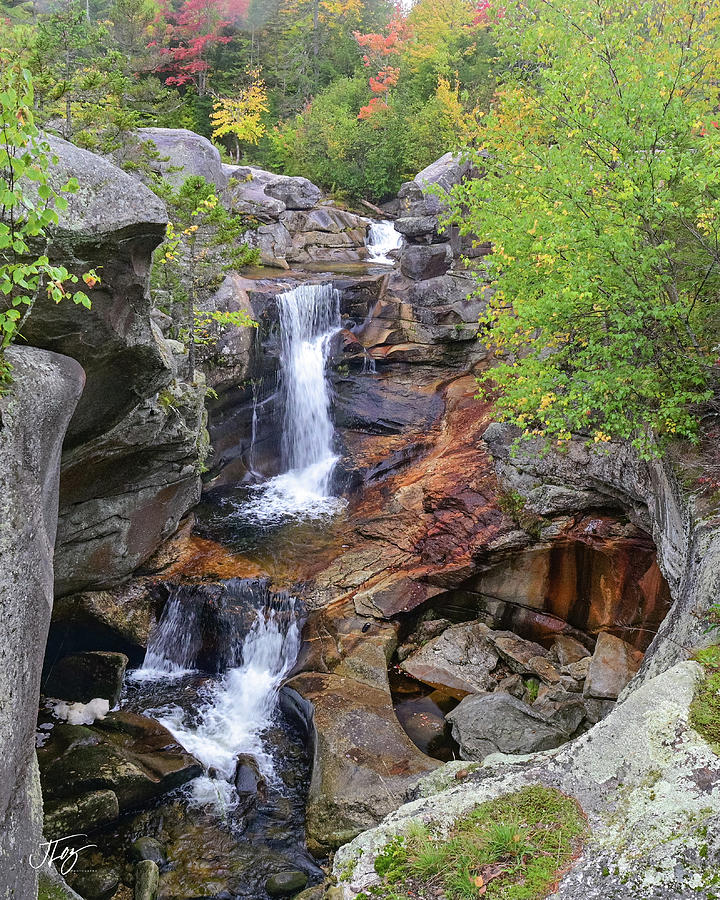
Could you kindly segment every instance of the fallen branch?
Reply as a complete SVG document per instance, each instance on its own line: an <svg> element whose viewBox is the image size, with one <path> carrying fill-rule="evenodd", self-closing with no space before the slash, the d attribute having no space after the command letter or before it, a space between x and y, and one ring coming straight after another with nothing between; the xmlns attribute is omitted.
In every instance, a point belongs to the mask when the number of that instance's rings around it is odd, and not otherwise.
<svg viewBox="0 0 720 900"><path fill-rule="evenodd" d="M359 202L366 207L380 216L385 219L393 219L397 217L383 210L377 206L366 200L362 199Z"/></svg>

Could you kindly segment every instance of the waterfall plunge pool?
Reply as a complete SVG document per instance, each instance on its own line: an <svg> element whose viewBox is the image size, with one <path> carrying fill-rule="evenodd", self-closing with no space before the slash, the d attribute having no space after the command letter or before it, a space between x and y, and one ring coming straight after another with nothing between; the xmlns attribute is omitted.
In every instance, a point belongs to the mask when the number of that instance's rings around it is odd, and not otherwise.
<svg viewBox="0 0 720 900"><path fill-rule="evenodd" d="M125 857L130 844L140 836L156 838L167 850L168 864L161 873L161 897L221 896L257 900L266 900L265 880L279 871L303 870L313 883L324 875L306 849L304 831L305 805L311 772L305 724L279 704L279 689L298 654L303 611L296 599L284 593L271 593L265 580L235 579L215 585L179 585L172 587L162 615L152 635L143 666L128 676L123 707L158 719L203 765L205 773L149 810L120 824L107 843ZM256 763L259 788L254 794L234 784L239 761L246 776L249 758Z"/></svg>

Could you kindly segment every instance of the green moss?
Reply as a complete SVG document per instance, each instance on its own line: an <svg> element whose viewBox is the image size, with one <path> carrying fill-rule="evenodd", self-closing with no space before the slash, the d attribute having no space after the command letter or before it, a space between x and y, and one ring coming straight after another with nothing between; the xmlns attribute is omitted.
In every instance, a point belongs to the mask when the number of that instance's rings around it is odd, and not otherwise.
<svg viewBox="0 0 720 900"><path fill-rule="evenodd" d="M527 509L525 497L516 490L504 490L497 493L496 500L501 510L512 519L531 537L535 540L540 540L543 528L548 523L545 518L534 513Z"/></svg>
<svg viewBox="0 0 720 900"><path fill-rule="evenodd" d="M405 834L393 837L375 859L375 869L382 882L367 890L367 896L381 900L428 900L437 896L438 887L447 900L472 900L481 895L489 900L540 900L546 896L561 873L579 852L587 832L587 823L577 803L557 790L536 785L480 805L471 813L456 821L448 832L434 832L423 824L412 823Z"/></svg>
<svg viewBox="0 0 720 900"><path fill-rule="evenodd" d="M59 878L56 882L47 874L42 871L39 875L38 886L38 900L69 900L71 894L62 888Z"/></svg>
<svg viewBox="0 0 720 900"><path fill-rule="evenodd" d="M525 685L528 695L528 699L530 703L534 703L538 696L540 685L540 680L533 678L526 680Z"/></svg>
<svg viewBox="0 0 720 900"><path fill-rule="evenodd" d="M697 688L690 709L690 724L701 735L720 753L720 647L713 646L697 652L695 656L696 660L705 666L705 674Z"/></svg>

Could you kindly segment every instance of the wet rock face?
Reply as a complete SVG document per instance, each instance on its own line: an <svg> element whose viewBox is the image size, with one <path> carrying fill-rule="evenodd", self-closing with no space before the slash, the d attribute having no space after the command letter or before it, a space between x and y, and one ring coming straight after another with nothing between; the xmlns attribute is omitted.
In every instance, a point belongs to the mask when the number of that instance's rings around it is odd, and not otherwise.
<svg viewBox="0 0 720 900"><path fill-rule="evenodd" d="M26 900L34 900L37 894L37 876L27 862L30 854L36 853L41 839L42 804L33 747L42 662L42 651L48 630L52 600L52 558L57 519L57 498L61 447L66 428L82 390L84 378L81 367L73 360L43 350L10 348L5 353L13 368L13 385L0 399L0 552L3 562L0 574L0 642L3 651L0 666L0 816L0 859L13 861L11 865L0 865L0 895Z"/></svg>
<svg viewBox="0 0 720 900"><path fill-rule="evenodd" d="M114 712L90 726L57 724L49 731L50 738L38 751L43 795L49 802L50 826L55 829L68 823L71 813L70 804L75 804L78 817L89 812L91 802L98 813L86 823L87 828L96 828L110 820L110 810L116 807L120 814L139 807L202 774L202 766L176 742L167 730L154 720L128 712Z"/></svg>
<svg viewBox="0 0 720 900"><path fill-rule="evenodd" d="M115 706L119 700L123 684L123 679L128 660L125 654L99 651L65 656L52 666L43 681L43 691L48 696L66 701L87 703L97 697L107 699L111 707Z"/></svg>
<svg viewBox="0 0 720 900"><path fill-rule="evenodd" d="M102 281L90 292L91 310L67 302L57 305L46 299L38 301L24 331L28 343L76 358L86 371L86 386L68 432L63 470L58 547L56 555L57 594L64 594L89 587L100 588L116 583L139 566L174 529L199 496L199 464L204 426L204 384L184 385L173 351L151 319L148 283L152 252L163 238L167 217L164 205L150 190L105 159L54 137L49 141L58 161L51 166L51 178L58 186L74 176L79 184L78 192L69 196L69 209L62 214L50 255L79 274L96 266Z"/></svg>

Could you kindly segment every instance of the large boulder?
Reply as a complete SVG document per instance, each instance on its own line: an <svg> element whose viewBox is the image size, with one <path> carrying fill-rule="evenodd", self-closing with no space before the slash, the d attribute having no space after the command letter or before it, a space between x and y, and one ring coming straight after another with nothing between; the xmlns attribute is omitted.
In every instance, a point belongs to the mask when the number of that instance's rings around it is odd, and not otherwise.
<svg viewBox="0 0 720 900"><path fill-rule="evenodd" d="M639 669L643 659L643 654L616 636L604 632L599 635L587 675L584 690L584 696L601 699L616 699Z"/></svg>
<svg viewBox="0 0 720 900"><path fill-rule="evenodd" d="M402 274L415 281L423 281L441 276L447 272L452 262L452 254L447 244L435 244L431 245L408 245L403 251L400 264Z"/></svg>
<svg viewBox="0 0 720 900"><path fill-rule="evenodd" d="M490 629L479 621L449 627L402 662L400 667L412 677L459 699L471 693L483 693L492 689L495 685L490 675L498 664L499 654L488 637Z"/></svg>
<svg viewBox="0 0 720 900"><path fill-rule="evenodd" d="M157 153L156 157L147 158L148 164L173 185L180 186L185 179L191 176L200 176L220 190L226 186L227 179L218 150L208 139L187 129L175 129L152 127L138 129L137 133L140 143L152 142Z"/></svg>
<svg viewBox="0 0 720 900"><path fill-rule="evenodd" d="M96 698L107 699L111 707L117 705L122 691L124 674L129 660L123 653L95 651L65 656L52 665L43 682L43 691L48 696L66 701L87 703Z"/></svg>
<svg viewBox="0 0 720 900"><path fill-rule="evenodd" d="M306 831L309 848L314 852L324 853L339 846L397 806L419 777L437 767L438 763L426 756L413 744L396 717L388 682L388 664L396 645L395 626L377 623L367 630L367 621L354 616L350 604L311 614L304 632L304 642L296 668L302 670L286 686L287 701L307 722L314 748L313 770L307 805Z"/></svg>
<svg viewBox="0 0 720 900"><path fill-rule="evenodd" d="M58 187L74 176L80 189L69 197L69 209L62 213L50 255L79 273L95 265L103 280L90 291L91 310L67 302L57 305L46 298L38 300L23 332L28 343L74 357L86 369L87 385L70 426L65 446L56 570L58 594L115 584L148 558L198 498L204 438L204 383L186 384L171 348L150 316L149 280L152 252L165 235L166 208L153 192L105 159L57 138L49 139L55 157L50 170L51 181Z"/></svg>
<svg viewBox="0 0 720 900"><path fill-rule="evenodd" d="M285 210L309 210L318 204L322 197L322 191L306 178L278 175L252 166L225 167L229 177L228 192L232 205L237 211L253 215L263 221L277 220Z"/></svg>
<svg viewBox="0 0 720 900"><path fill-rule="evenodd" d="M60 452L65 431L81 392L84 379L81 367L73 360L43 350L10 348L5 355L13 367L13 382L8 391L0 395L0 553L0 641L2 648L0 671L0 853L0 897L33 900L37 897L37 874L27 861L41 842L42 809L34 745L43 651L48 630L53 592L53 550L56 530Z"/></svg>
<svg viewBox="0 0 720 900"><path fill-rule="evenodd" d="M445 717L452 725L453 736L460 746L462 759L482 761L492 753L524 754L559 747L566 739L565 731L549 723L541 713L510 694L498 692L490 694L468 696Z"/></svg>
<svg viewBox="0 0 720 900"><path fill-rule="evenodd" d="M411 786L423 775L438 765L416 748L400 725L394 713L388 690L359 683L356 679L332 674L306 673L293 678L288 685L310 704L315 748L312 780L308 800L306 826L308 845L311 850L321 852L336 848L376 822L400 803Z"/></svg>
<svg viewBox="0 0 720 900"><path fill-rule="evenodd" d="M73 357L85 368L88 382L68 432L67 446L72 447L98 436L128 413L139 400L159 390L169 378L163 343L157 341L150 326L148 284L152 252L164 237L167 218L165 206L155 194L107 160L53 136L48 140L55 160L50 167L50 179L57 189L71 178L77 178L79 190L67 196L68 209L61 214L51 252L54 259L79 272L97 266L102 281L89 293L92 303L91 310L69 303L56 304L48 298L39 298L22 332L28 343Z"/></svg>
<svg viewBox="0 0 720 900"><path fill-rule="evenodd" d="M199 762L182 748L162 725L152 719L128 712L113 712L91 725L54 724L49 739L38 751L44 797L53 802L68 798L75 799L91 791L111 791L116 797L120 814L141 806L202 774L203 769Z"/></svg>

